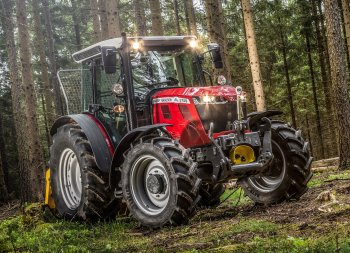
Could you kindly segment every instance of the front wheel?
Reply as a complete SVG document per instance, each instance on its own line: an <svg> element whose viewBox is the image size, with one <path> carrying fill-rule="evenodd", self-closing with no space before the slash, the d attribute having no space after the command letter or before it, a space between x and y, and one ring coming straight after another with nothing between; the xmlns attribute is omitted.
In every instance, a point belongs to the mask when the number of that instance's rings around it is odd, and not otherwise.
<svg viewBox="0 0 350 253"><path fill-rule="evenodd" d="M296 130L285 123L280 121L272 121L271 131L272 141L272 148L274 159L272 163L267 170L260 174L241 179L239 182L241 186L244 190L247 196L257 203L270 204L281 202L285 200L300 198L308 189L307 184L312 177L311 166L312 158L310 155L308 144L301 136L301 132Z"/></svg>
<svg viewBox="0 0 350 253"><path fill-rule="evenodd" d="M56 206L55 211L60 216L67 219L79 219L91 221L102 219L113 219L123 206L120 200L115 198L108 182L108 174L101 172L97 166L91 145L82 129L76 124L69 124L61 126L53 137L53 143L50 150L51 154L50 161L52 194Z"/></svg>
<svg viewBox="0 0 350 253"><path fill-rule="evenodd" d="M184 148L169 138L157 137L146 141L143 141L132 147L126 155L125 161L122 167L122 185L124 198L132 215L143 225L149 227L158 228L168 224L173 225L179 225L186 224L191 216L194 214L195 206L199 199L199 189L201 181L196 174L196 164L189 158L184 156L185 152Z"/></svg>

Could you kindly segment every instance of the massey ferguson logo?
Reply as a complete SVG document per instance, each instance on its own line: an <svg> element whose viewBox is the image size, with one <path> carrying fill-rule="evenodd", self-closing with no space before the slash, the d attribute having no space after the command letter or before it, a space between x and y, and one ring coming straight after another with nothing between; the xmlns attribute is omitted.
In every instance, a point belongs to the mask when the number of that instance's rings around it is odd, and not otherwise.
<svg viewBox="0 0 350 253"><path fill-rule="evenodd" d="M164 97L160 98L156 98L152 100L153 105L154 104L171 103L186 104L190 104L190 103L189 99L185 98L173 97Z"/></svg>

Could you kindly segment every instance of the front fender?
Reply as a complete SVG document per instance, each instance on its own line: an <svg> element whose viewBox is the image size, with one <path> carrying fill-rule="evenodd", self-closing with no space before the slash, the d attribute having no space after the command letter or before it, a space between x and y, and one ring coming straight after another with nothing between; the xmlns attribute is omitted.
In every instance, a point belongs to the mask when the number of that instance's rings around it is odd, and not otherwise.
<svg viewBox="0 0 350 253"><path fill-rule="evenodd" d="M152 125L144 126L137 128L136 128L126 134L122 139L115 150L111 166L111 169L118 167L122 164L124 160L124 156L123 155L126 150L129 149L131 143L140 138L153 132L158 129L160 129L166 126L168 126L171 124L156 124Z"/></svg>
<svg viewBox="0 0 350 253"><path fill-rule="evenodd" d="M249 114L248 115L249 126L253 126L254 125L263 118L265 117L268 118L274 116L283 114L283 112L278 110L266 110L268 111L258 112L253 112Z"/></svg>

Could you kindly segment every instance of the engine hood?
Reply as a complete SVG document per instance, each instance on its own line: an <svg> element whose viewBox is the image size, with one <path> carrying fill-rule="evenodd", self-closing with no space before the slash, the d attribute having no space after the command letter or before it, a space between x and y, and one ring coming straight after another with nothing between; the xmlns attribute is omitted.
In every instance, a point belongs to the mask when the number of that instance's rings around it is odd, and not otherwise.
<svg viewBox="0 0 350 253"><path fill-rule="evenodd" d="M224 98L228 101L232 102L237 100L237 95L235 87L229 86L211 86L207 87L186 87L172 88L161 90L157 92L153 95L153 99L159 98L176 97L181 98L192 97L215 96L219 96ZM178 100L181 102L186 103L186 100Z"/></svg>

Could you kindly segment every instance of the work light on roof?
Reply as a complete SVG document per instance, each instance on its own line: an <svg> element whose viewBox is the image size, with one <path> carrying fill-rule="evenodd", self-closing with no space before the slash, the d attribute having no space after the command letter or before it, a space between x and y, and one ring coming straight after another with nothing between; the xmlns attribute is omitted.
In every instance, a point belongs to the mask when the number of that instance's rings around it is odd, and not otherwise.
<svg viewBox="0 0 350 253"><path fill-rule="evenodd" d="M197 48L198 44L197 40L193 39L191 40L190 40L189 44L191 48L194 48L192 49Z"/></svg>

